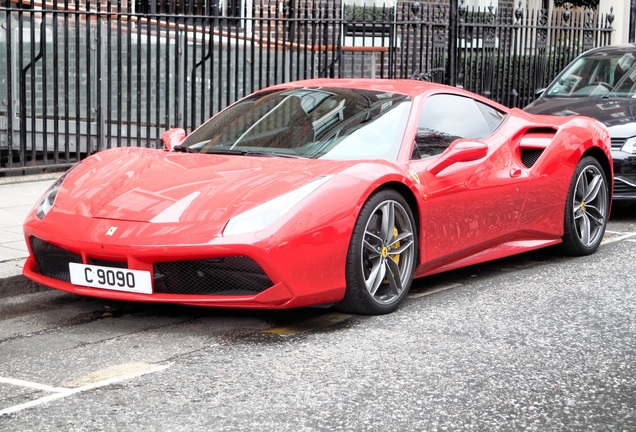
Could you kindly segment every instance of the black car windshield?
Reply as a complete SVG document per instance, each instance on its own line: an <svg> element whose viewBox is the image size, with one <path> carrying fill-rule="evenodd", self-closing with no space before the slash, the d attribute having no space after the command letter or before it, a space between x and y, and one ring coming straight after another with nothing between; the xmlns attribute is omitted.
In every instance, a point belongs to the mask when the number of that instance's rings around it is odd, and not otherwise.
<svg viewBox="0 0 636 432"><path fill-rule="evenodd" d="M627 52L623 50L618 50L613 52L599 52L581 57L567 67L554 83L546 90L545 97L636 97L636 52Z"/></svg>
<svg viewBox="0 0 636 432"><path fill-rule="evenodd" d="M411 105L410 97L400 94L370 90L333 88L299 88L268 91L252 95L216 115L186 138L177 150L203 153L336 159L344 160L357 159L383 159L394 160L397 156L403 137Z"/></svg>

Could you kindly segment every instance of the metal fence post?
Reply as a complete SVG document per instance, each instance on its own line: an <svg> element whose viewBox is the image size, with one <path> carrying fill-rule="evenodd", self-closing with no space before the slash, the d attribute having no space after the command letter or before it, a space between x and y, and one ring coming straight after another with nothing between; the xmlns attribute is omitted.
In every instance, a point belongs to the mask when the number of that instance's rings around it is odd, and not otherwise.
<svg viewBox="0 0 636 432"><path fill-rule="evenodd" d="M105 35L107 30L106 23L104 22L101 13L97 16L97 38L96 42L97 46L97 65L96 69L97 77L96 113L97 139L96 151L100 151L104 149L106 144L106 131L109 126L105 121L108 117L107 108L107 104L103 101L102 95L108 95L108 73L103 71L105 67L104 59L108 57L108 47L107 40L101 35Z"/></svg>
<svg viewBox="0 0 636 432"><path fill-rule="evenodd" d="M456 72L457 72L456 65L458 49L458 0L450 0L449 7L449 24L448 45L449 61L448 59L449 79L449 85L455 86L457 81Z"/></svg>
<svg viewBox="0 0 636 432"><path fill-rule="evenodd" d="M14 98L13 93L14 89L13 82L13 54L12 21L13 17L10 12L6 12L5 29L5 36L7 55L7 93L6 97L7 115L7 136L7 168L13 168L13 138Z"/></svg>
<svg viewBox="0 0 636 432"><path fill-rule="evenodd" d="M187 43L187 37L186 30L178 30L176 41L176 46L175 53L178 57L175 63L176 94L175 109L175 124L179 127L186 128L186 116L182 113L185 113L187 108L186 93L186 82L187 78L186 69L186 57L184 52L184 48Z"/></svg>

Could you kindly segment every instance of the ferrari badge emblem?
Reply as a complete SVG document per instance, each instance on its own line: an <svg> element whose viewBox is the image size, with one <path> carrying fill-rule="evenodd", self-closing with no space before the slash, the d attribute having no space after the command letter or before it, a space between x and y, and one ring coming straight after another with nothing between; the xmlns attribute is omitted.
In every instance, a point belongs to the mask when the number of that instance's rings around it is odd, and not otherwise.
<svg viewBox="0 0 636 432"><path fill-rule="evenodd" d="M409 171L413 178L419 186L420 183L420 180L418 174L413 170L411 170Z"/></svg>
<svg viewBox="0 0 636 432"><path fill-rule="evenodd" d="M117 229L117 227L115 226L111 226L106 233L106 236L112 236L115 232Z"/></svg>

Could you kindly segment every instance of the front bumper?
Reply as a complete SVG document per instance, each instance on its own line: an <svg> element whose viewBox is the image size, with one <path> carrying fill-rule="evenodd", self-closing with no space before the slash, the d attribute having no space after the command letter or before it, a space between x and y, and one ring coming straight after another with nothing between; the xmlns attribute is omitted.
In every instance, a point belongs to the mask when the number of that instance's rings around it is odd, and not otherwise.
<svg viewBox="0 0 636 432"><path fill-rule="evenodd" d="M48 214L46 220L41 221L32 215L25 223L25 235L30 254L23 269L24 276L46 286L80 295L126 301L169 303L211 307L275 309L332 303L342 299L345 287L344 271L348 241L346 236L326 236L327 230L319 230L309 237L305 233L284 235L260 233L236 239L218 237L206 242L189 242L184 238L175 238L174 232L165 226L150 232L154 227L144 223L117 221L119 238L106 237L107 227L116 222L96 219L60 225L53 214ZM153 289L151 294L105 289L71 284L69 266L70 262L114 268L146 271L151 273ZM165 229L169 234L163 237L158 234Z"/></svg>
<svg viewBox="0 0 636 432"><path fill-rule="evenodd" d="M246 308L260 309L265 308L269 309L298 307L303 306L302 302L296 302L293 294L283 283L275 284L257 295L205 295L161 293L156 291L149 295L87 287L75 285L63 280L42 275L39 271L37 264L34 258L30 256L24 265L23 274L30 279L45 286L79 295L115 300L154 303L166 303L207 307Z"/></svg>
<svg viewBox="0 0 636 432"><path fill-rule="evenodd" d="M636 155L627 153L613 148L612 151L612 156L614 167L614 184L613 199L619 201L636 200Z"/></svg>
<svg viewBox="0 0 636 432"><path fill-rule="evenodd" d="M632 177L615 176L614 183L614 191L613 200L636 200L636 178Z"/></svg>

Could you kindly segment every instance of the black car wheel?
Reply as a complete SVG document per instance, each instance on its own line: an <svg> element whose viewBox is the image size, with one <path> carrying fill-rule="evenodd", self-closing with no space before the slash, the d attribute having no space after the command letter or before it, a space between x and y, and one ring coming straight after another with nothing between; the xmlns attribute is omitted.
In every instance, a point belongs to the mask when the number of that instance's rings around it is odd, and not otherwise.
<svg viewBox="0 0 636 432"><path fill-rule="evenodd" d="M595 252L601 242L607 225L610 197L609 186L605 173L597 160L589 156L581 159L576 168L569 189L565 209L563 250L570 255L587 255Z"/></svg>
<svg viewBox="0 0 636 432"><path fill-rule="evenodd" d="M336 308L344 312L363 314L385 314L395 310L406 295L412 283L417 253L417 235L412 211L404 198L395 190L385 189L374 193L363 206L355 225L349 247L346 268L346 278L347 286L344 299L336 304Z"/></svg>

